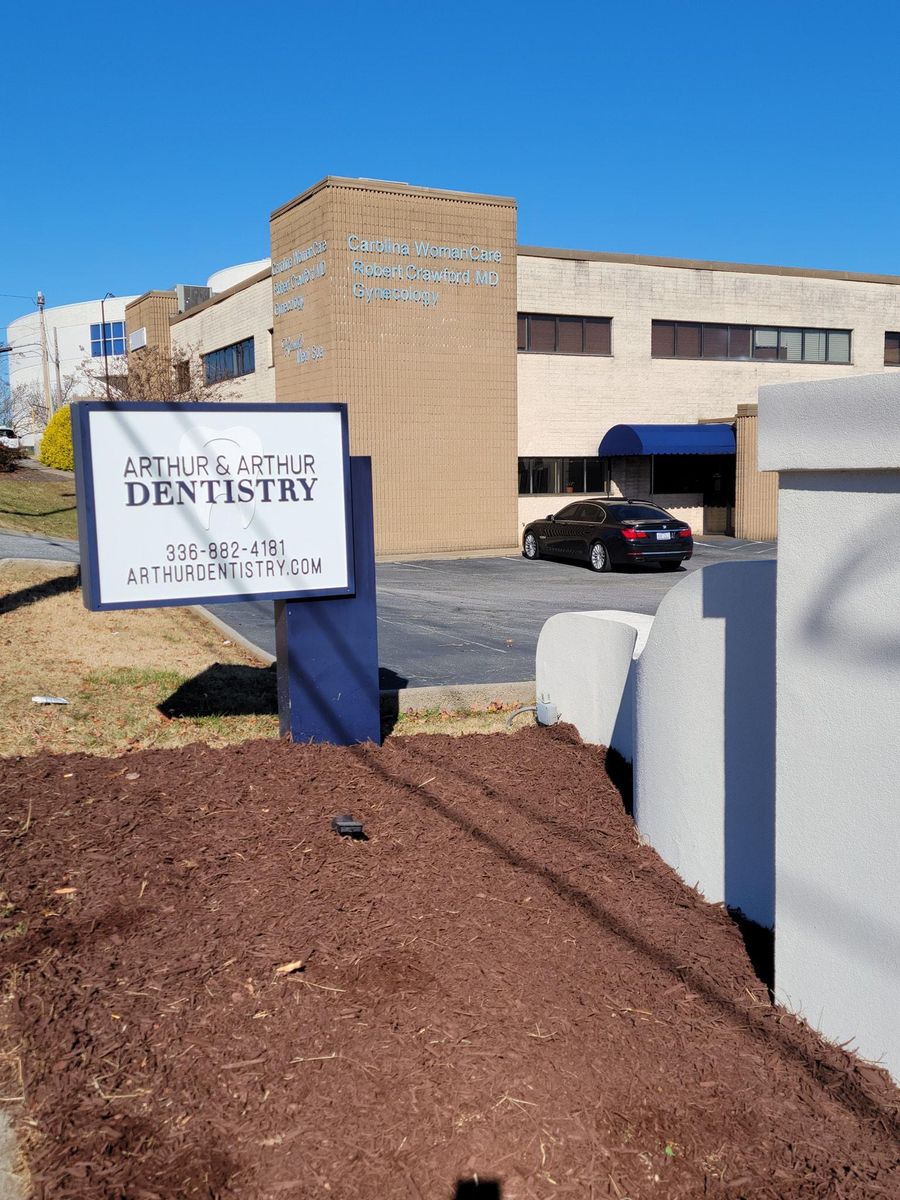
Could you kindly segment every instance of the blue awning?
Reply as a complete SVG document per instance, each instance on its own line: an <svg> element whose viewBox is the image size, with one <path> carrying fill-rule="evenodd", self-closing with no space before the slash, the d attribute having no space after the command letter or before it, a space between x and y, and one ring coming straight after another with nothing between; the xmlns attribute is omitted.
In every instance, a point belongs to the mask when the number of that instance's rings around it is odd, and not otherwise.
<svg viewBox="0 0 900 1200"><path fill-rule="evenodd" d="M602 457L621 457L680 454L705 455L732 455L736 453L736 447L734 430L729 424L715 424L617 425L608 431L599 446L598 455Z"/></svg>

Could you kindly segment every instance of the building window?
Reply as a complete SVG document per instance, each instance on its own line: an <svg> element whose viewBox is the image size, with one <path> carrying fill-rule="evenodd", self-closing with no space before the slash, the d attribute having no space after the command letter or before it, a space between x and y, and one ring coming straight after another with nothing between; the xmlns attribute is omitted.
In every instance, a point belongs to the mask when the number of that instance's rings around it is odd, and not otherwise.
<svg viewBox="0 0 900 1200"><path fill-rule="evenodd" d="M846 364L850 362L851 331L784 327L750 326L674 321L653 321L651 328L651 356L655 358L676 358L730 360L747 360Z"/></svg>
<svg viewBox="0 0 900 1200"><path fill-rule="evenodd" d="M611 318L532 314L518 313L518 350L524 352L598 355L611 356Z"/></svg>
<svg viewBox="0 0 900 1200"><path fill-rule="evenodd" d="M209 385L225 380L253 373L255 369L254 338L250 337L242 341L202 355L205 383Z"/></svg>
<svg viewBox="0 0 900 1200"><path fill-rule="evenodd" d="M102 324L91 324L90 329L91 351L92 357L99 357L119 355L125 355L125 321L115 321Z"/></svg>
<svg viewBox="0 0 900 1200"><path fill-rule="evenodd" d="M885 332L884 359L885 365L900 365L900 332Z"/></svg>
<svg viewBox="0 0 900 1200"><path fill-rule="evenodd" d="M519 458L519 495L608 493L607 461L594 457L539 457Z"/></svg>

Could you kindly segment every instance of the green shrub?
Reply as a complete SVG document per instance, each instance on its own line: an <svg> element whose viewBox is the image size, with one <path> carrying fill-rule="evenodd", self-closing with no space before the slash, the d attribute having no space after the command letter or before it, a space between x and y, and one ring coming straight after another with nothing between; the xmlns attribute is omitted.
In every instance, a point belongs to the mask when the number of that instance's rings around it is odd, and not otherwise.
<svg viewBox="0 0 900 1200"><path fill-rule="evenodd" d="M70 471L74 470L74 460L72 438L70 405L65 405L53 414L44 432L40 445L39 460L49 467Z"/></svg>

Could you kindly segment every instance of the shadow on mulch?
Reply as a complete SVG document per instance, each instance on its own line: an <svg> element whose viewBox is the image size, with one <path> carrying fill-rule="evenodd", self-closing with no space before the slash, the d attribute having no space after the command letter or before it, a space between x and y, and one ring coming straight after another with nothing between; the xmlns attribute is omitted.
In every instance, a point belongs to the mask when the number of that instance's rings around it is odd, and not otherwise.
<svg viewBox="0 0 900 1200"><path fill-rule="evenodd" d="M770 1000L774 1000L774 931L760 925L745 915L740 908L730 908L726 909L740 933L752 967L757 978L767 989ZM627 815L633 818L633 764L624 759L615 749L609 749L606 753L605 765L608 776L618 792Z"/></svg>
<svg viewBox="0 0 900 1200"><path fill-rule="evenodd" d="M492 1179L473 1179L469 1180L460 1180L457 1184L453 1200L502 1200L502 1194L499 1182Z"/></svg>
<svg viewBox="0 0 900 1200"><path fill-rule="evenodd" d="M510 865L543 881L559 898L575 907L598 927L611 932L677 980L686 984L726 1019L738 1018L755 1024L719 986L693 965L680 963L670 950L658 945L615 910L600 903L586 890L571 883L565 876L484 830L422 784L415 787L384 770L376 759L366 760L372 774L413 794L420 804L458 827L476 843ZM879 1123L889 1137L900 1141L900 1113L882 1106L868 1095L858 1080L826 1063L817 1048L812 1052L779 1027L769 1028L756 1024L784 1060L800 1068L814 1085L826 1088L831 1098L856 1117ZM506 798L510 808L546 824L548 833L559 830L566 839L577 844L585 841L583 830L568 830L558 821L549 820L539 806L519 796ZM492 789L479 777L456 766L448 768L442 763L448 775L453 775L468 788L480 787L489 796ZM579 738L572 727L562 724L540 731L551 739ZM417 746L405 749L411 758L419 757L423 766L433 766L424 750L426 743L420 740ZM774 956L774 934L757 926L751 941L759 956L764 935L771 936ZM739 928L747 949L750 934ZM610 755L620 758L616 751L606 750L605 766ZM745 927L754 925L741 914ZM678 907L689 908L687 900ZM754 961L754 972L760 973Z"/></svg>
<svg viewBox="0 0 900 1200"><path fill-rule="evenodd" d="M633 817L633 764L629 762L615 749L610 748L606 752L605 764L608 777L620 795L625 812L629 817Z"/></svg>
<svg viewBox="0 0 900 1200"><path fill-rule="evenodd" d="M775 961L774 930L765 928L749 918L738 908L728 908L728 913L741 935L749 959L757 978L767 989L770 1000L774 1001L774 973Z"/></svg>
<svg viewBox="0 0 900 1200"><path fill-rule="evenodd" d="M77 591L81 587L80 567L75 573L56 577L37 585L22 589L0 598L0 615L6 615L17 610L61 594Z"/></svg>

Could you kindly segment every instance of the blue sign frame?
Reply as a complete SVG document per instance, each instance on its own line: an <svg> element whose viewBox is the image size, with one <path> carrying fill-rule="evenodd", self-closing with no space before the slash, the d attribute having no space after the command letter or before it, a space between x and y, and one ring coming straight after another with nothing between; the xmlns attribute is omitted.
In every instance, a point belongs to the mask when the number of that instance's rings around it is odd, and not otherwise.
<svg viewBox="0 0 900 1200"><path fill-rule="evenodd" d="M231 603L249 600L293 600L353 596L356 591L354 563L353 513L347 406L341 403L273 404L258 403L236 404L204 402L154 402L144 401L122 402L82 401L71 405L78 533L81 553L82 594L85 607L93 611ZM90 421L91 413L98 412L186 412L235 413L336 412L340 414L341 425L347 586L339 588L235 593L110 602L104 601L101 595Z"/></svg>

